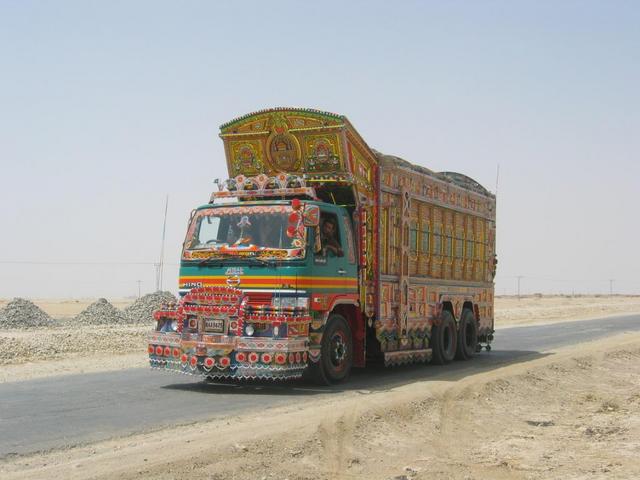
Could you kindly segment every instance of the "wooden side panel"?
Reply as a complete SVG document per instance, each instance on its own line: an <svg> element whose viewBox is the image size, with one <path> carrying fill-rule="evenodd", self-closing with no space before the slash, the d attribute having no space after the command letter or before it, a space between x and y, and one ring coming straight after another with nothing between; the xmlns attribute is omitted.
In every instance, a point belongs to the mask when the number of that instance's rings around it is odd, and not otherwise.
<svg viewBox="0 0 640 480"><path fill-rule="evenodd" d="M453 243L453 278L456 280L463 280L464 262L464 213L455 212L454 215L454 228L453 232L454 236Z"/></svg>
<svg viewBox="0 0 640 480"><path fill-rule="evenodd" d="M442 207L433 207L433 241L431 269L431 276L434 278L443 278L443 272L444 246L445 244L443 236L444 232L444 224Z"/></svg>
<svg viewBox="0 0 640 480"><path fill-rule="evenodd" d="M495 237L490 198L482 198L442 182L425 180L427 175L386 167L381 170L382 181L380 227L382 248L380 257L382 274L379 316L376 322L376 332L386 359L401 358L405 361L407 356L395 356L394 352L411 351L410 355L417 355L414 351L428 348L432 323L437 320L443 302L451 303L457 319L466 301L477 307L481 334L491 333L493 326L493 292L492 277L489 268L493 260Z"/></svg>

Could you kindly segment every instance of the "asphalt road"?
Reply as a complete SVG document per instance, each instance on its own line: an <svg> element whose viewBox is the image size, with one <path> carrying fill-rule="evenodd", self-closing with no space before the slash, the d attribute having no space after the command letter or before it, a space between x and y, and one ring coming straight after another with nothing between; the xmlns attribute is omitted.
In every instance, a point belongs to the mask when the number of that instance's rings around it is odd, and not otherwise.
<svg viewBox="0 0 640 480"><path fill-rule="evenodd" d="M294 402L303 402L306 398L335 395L348 390L382 391L419 380L433 379L454 381L465 376L542 356L559 347L596 339L627 331L640 331L640 314L594 320L525 327L499 328L491 352L482 352L471 362L457 362L445 367L418 365L388 369L376 367L355 371L347 385L323 388L299 382L280 384L266 383L234 384L208 384L189 377L137 368L115 372L72 375L21 382L0 384L0 458L103 440L113 437L159 429L166 426L191 423L221 416L240 415Z"/></svg>

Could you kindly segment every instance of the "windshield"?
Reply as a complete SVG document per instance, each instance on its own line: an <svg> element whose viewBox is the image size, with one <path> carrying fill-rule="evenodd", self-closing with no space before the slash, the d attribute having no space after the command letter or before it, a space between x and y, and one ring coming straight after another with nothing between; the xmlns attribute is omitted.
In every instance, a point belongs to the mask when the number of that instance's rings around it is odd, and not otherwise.
<svg viewBox="0 0 640 480"><path fill-rule="evenodd" d="M199 259L232 255L243 256L256 256L262 258L299 258L304 256L305 229L302 225L300 216L288 205L271 205L269 206L229 206L198 210L192 219L185 240L184 259Z"/></svg>

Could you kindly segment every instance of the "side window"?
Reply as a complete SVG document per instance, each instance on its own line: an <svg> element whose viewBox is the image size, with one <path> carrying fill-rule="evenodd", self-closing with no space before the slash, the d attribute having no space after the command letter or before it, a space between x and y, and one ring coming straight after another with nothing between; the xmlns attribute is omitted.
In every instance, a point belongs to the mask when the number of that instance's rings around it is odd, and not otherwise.
<svg viewBox="0 0 640 480"><path fill-rule="evenodd" d="M320 252L316 254L316 257L320 256L325 258L332 257L343 257L344 255L337 218L335 214L322 212L320 220L320 241L321 247Z"/></svg>
<svg viewBox="0 0 640 480"><path fill-rule="evenodd" d="M221 218L217 217L206 216L201 219L197 239L197 245L208 245L217 243L219 240L219 235L220 219Z"/></svg>
<svg viewBox="0 0 640 480"><path fill-rule="evenodd" d="M349 263L354 264L356 263L356 252L354 243L354 239L351 221L348 215L344 213L343 220L345 228L346 241L346 245L348 256Z"/></svg>

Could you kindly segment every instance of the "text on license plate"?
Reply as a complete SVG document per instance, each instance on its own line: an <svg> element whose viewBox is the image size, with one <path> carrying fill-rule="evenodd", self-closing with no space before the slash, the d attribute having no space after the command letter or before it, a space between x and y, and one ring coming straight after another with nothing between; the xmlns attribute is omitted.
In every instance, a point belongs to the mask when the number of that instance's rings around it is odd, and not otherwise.
<svg viewBox="0 0 640 480"><path fill-rule="evenodd" d="M224 319L220 318L208 318L210 319L205 319L205 329L206 331L222 333L224 328Z"/></svg>

